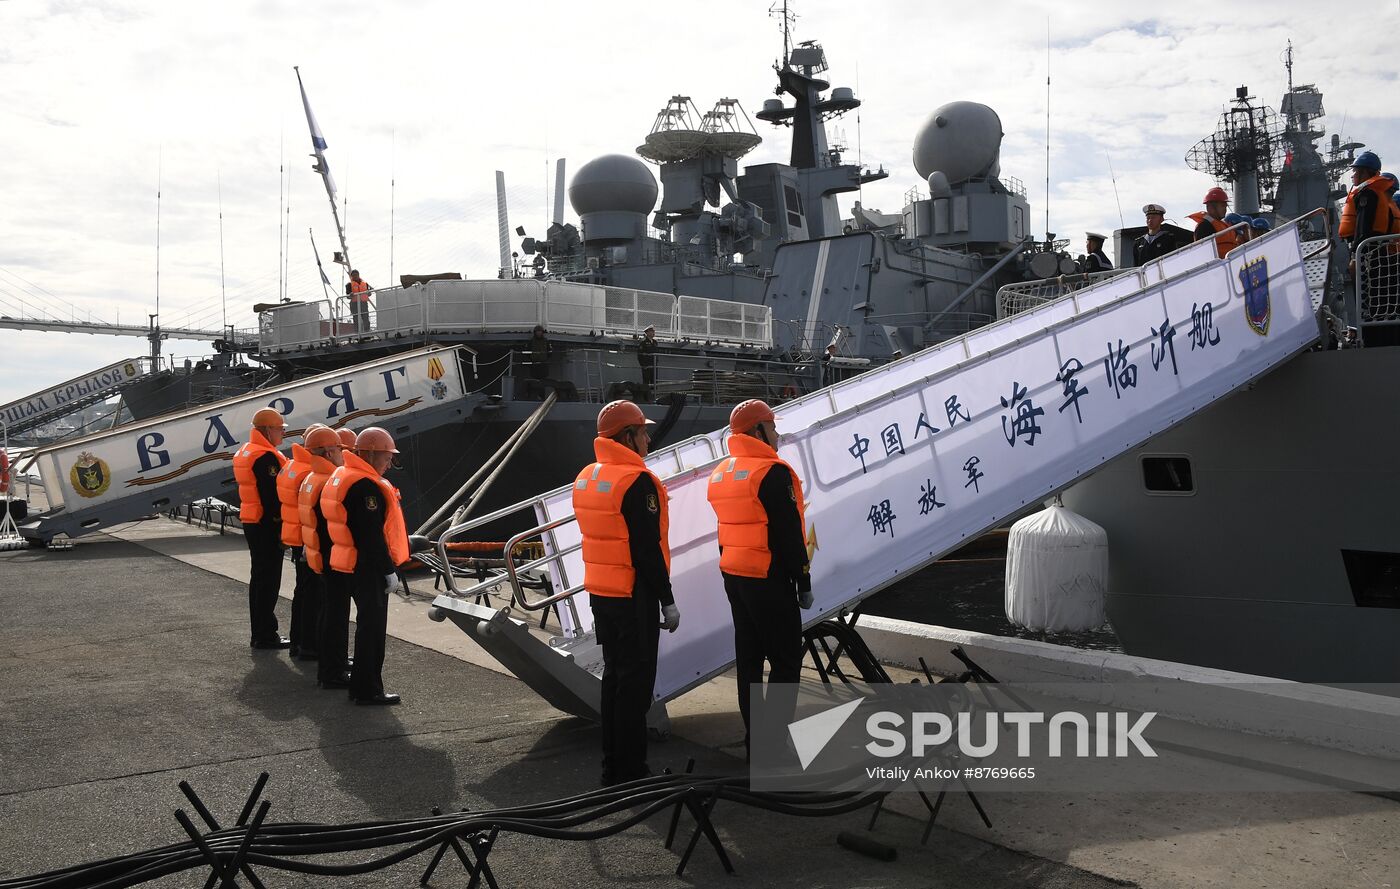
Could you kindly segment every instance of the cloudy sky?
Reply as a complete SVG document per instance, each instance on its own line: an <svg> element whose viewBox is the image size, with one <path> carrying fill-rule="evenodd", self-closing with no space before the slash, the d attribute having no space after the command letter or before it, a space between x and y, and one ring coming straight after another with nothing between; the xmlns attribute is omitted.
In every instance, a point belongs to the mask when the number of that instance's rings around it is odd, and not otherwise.
<svg viewBox="0 0 1400 889"><path fill-rule="evenodd" d="M348 211L351 256L373 284L389 282L392 178L393 273L457 271L476 278L495 275L494 170L506 171L512 224L543 230L553 159L567 157L571 170L598 154L633 150L669 96L683 92L705 111L720 97L737 97L752 115L771 94L782 37L768 0L713 0L699 5L616 0L601 4L539 0L524 5L411 0L380 4L287 0L211 4L141 0L0 0L0 133L0 312L141 322L156 306L156 194L160 188L160 314L166 326L253 325L252 304L279 297L279 237L285 237L290 297L320 298L308 228L328 261L335 237L325 195L307 156L309 141L292 66L300 65ZM1038 237L1044 227L1047 34L1051 77L1050 229L1078 240L1087 228L1112 230L1152 199L1178 219L1197 208L1210 179L1184 167L1183 153L1209 132L1239 84L1275 107L1287 83L1280 55L1292 38L1297 82L1316 82L1325 92L1327 130L1368 144L1385 159L1400 152L1396 55L1400 2L1355 0L1344 20L1315 3L1181 0L1174 3L1025 2L947 3L930 0L796 0L796 37L824 43L833 84L857 87L865 107L836 125L854 157L892 172L862 195L864 206L896 212L917 180L909 156L922 119L944 102L963 99L989 103L1003 120L1002 171L1025 182ZM145 349L142 339L0 331L0 403ZM757 122L765 142L748 157L754 164L787 158L786 132ZM167 354L199 355L199 342L170 342Z"/></svg>

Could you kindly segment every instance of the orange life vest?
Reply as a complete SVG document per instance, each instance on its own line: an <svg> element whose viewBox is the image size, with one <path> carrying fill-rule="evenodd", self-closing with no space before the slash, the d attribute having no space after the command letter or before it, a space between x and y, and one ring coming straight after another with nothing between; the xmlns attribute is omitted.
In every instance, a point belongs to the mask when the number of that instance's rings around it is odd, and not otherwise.
<svg viewBox="0 0 1400 889"><path fill-rule="evenodd" d="M1392 233L1393 211L1394 203L1387 194L1391 184L1389 180L1378 175L1351 189L1346 198L1341 215L1338 231L1339 236L1345 239L1350 239L1356 235L1357 218L1356 197L1362 190L1369 189L1375 193L1378 199L1371 231L1364 234L1368 237Z"/></svg>
<svg viewBox="0 0 1400 889"><path fill-rule="evenodd" d="M281 532L282 543L288 547L302 547L302 529L298 515L297 493L301 480L309 469L311 453L299 444L292 444L291 458L283 467L277 478L277 492L280 504L280 511L282 523Z"/></svg>
<svg viewBox="0 0 1400 889"><path fill-rule="evenodd" d="M1215 239L1219 258L1225 258L1229 251L1239 244L1239 233L1220 236ZM1224 231L1231 228L1230 224L1218 219L1208 216L1203 210L1192 214L1188 214L1188 218L1193 220L1198 224L1203 221L1208 220L1214 228L1217 233Z"/></svg>
<svg viewBox="0 0 1400 889"><path fill-rule="evenodd" d="M584 563L584 586L590 595L604 597L631 597L635 583L636 573L631 561L629 531L621 511L623 498L637 478L644 473L650 476L657 490L661 547L668 570L670 565L668 504L665 488L660 479L648 470L640 456L617 442L601 437L594 440L596 462L585 467L577 477L572 496L573 506L582 537L582 555Z"/></svg>
<svg viewBox="0 0 1400 889"><path fill-rule="evenodd" d="M297 492L297 509L304 555L307 564L318 574L323 573L322 541L318 532L318 518L323 518L320 508L320 499L324 487L337 467L326 458L308 452L310 461L308 470L302 478L302 482Z"/></svg>
<svg viewBox="0 0 1400 889"><path fill-rule="evenodd" d="M742 577L767 578L773 557L768 544L768 515L759 498L759 488L766 475L776 467L782 467L782 471L791 472L791 467L778 457L775 449L756 438L746 434L734 434L727 439L730 458L722 462L711 475L707 490L707 498L718 519L719 544L721 548L720 568L723 573ZM803 499L799 488L793 487L793 493L800 521L805 523Z"/></svg>
<svg viewBox="0 0 1400 889"><path fill-rule="evenodd" d="M371 465L350 451L344 451L345 465L336 468L323 488L320 503L332 542L329 567L338 572L352 574L358 561L358 552L347 523L348 514L343 501L349 489L362 479L372 479L383 490L386 512L383 532L394 565L405 563L410 556L405 523L398 490L378 474Z"/></svg>
<svg viewBox="0 0 1400 889"><path fill-rule="evenodd" d="M240 499L239 518L245 524L255 524L262 521L264 514L264 505L259 497L252 465L266 453L271 452L276 456L280 468L286 464L286 459L256 428L251 431L249 441L236 452L232 462Z"/></svg>
<svg viewBox="0 0 1400 889"><path fill-rule="evenodd" d="M349 284L353 300L357 302L368 302L370 286L367 281L362 280L358 281L350 281Z"/></svg>

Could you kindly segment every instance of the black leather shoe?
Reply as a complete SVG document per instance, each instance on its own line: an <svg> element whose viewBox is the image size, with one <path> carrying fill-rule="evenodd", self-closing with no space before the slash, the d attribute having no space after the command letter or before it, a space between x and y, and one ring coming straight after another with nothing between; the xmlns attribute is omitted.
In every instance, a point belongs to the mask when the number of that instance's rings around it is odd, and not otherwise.
<svg viewBox="0 0 1400 889"><path fill-rule="evenodd" d="M401 699L398 694L390 693L379 693L379 694L367 697L354 697L350 698L357 704L364 705L396 705L400 703Z"/></svg>
<svg viewBox="0 0 1400 889"><path fill-rule="evenodd" d="M326 689L349 689L350 675L348 671L340 673L338 677L327 679L318 679L317 685L321 688Z"/></svg>
<svg viewBox="0 0 1400 889"><path fill-rule="evenodd" d="M290 647L290 640L278 636L262 640L255 640L250 643L251 648L261 650L275 650L286 649Z"/></svg>

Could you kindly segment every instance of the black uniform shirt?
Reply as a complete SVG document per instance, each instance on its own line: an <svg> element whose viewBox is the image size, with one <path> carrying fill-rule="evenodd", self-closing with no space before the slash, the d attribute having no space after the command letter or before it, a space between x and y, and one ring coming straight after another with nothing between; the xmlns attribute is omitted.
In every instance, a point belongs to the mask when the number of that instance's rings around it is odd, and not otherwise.
<svg viewBox="0 0 1400 889"><path fill-rule="evenodd" d="M357 555L354 572L383 576L394 572L396 567L390 554L384 532L385 518L388 506L385 502L385 491L372 479L364 478L355 482L346 493L343 502L347 514L346 523L353 539Z"/></svg>
<svg viewBox="0 0 1400 889"><path fill-rule="evenodd" d="M1101 249L1086 254L1085 261L1084 272L1089 273L1112 270L1113 266Z"/></svg>
<svg viewBox="0 0 1400 889"><path fill-rule="evenodd" d="M1173 231L1164 228L1159 230L1158 236L1149 241L1145 233L1134 241L1134 254L1135 264L1139 266L1173 252L1177 247L1176 238Z"/></svg>
<svg viewBox="0 0 1400 889"><path fill-rule="evenodd" d="M650 475L643 474L638 476L624 495L621 506L621 513L628 529L629 546L632 564L636 575L635 584L654 594L663 606L675 603L668 572L661 546L660 509L660 494Z"/></svg>
<svg viewBox="0 0 1400 889"><path fill-rule="evenodd" d="M637 347L639 363L642 367L654 367L656 362L656 355L658 350L659 344L656 340L643 337Z"/></svg>
<svg viewBox="0 0 1400 889"><path fill-rule="evenodd" d="M780 466L773 466L759 485L759 499L768 517L768 545L771 557L768 579L779 579L794 583L803 591L811 589L804 529L797 508L797 499L800 495L800 486L794 474Z"/></svg>
<svg viewBox="0 0 1400 889"><path fill-rule="evenodd" d="M259 498L263 506L263 516L258 524L281 523L281 506L277 491L276 480L282 469L282 465L275 454L269 451L264 453L253 462L252 469Z"/></svg>

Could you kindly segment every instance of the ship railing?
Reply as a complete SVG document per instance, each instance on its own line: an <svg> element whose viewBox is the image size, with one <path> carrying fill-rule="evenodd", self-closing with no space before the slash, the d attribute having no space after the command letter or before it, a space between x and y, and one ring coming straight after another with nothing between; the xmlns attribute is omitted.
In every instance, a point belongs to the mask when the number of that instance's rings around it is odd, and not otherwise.
<svg viewBox="0 0 1400 889"><path fill-rule="evenodd" d="M343 299L288 304L269 308L260 314L260 347L269 352L337 342L354 337L374 339L499 332L525 332L539 324L554 332L587 335L636 335L653 326L659 339L696 341L768 348L772 342L771 307L618 287L532 279L494 279L473 281L436 281L404 288L376 290L372 330L356 331L347 301Z"/></svg>
<svg viewBox="0 0 1400 889"><path fill-rule="evenodd" d="M541 583L547 591L551 588L550 574L546 569L552 562L559 578L568 578L564 557L581 550L581 542L558 549L553 532L558 528L575 521L575 516L571 515L513 535L504 546L506 577L489 576L465 587L457 583L462 579L450 571L442 575L451 595L458 598L487 596L504 582L509 584L512 606L525 611L540 611L564 601L573 619L569 626L579 627L577 608L573 598L584 589L581 581L531 602L526 583ZM514 505L453 525L446 530L436 542L439 557L447 564L450 545L472 531L494 522L510 518L528 510L535 515L535 501ZM537 536L544 542L547 555L517 565L515 559L521 543ZM539 582L528 578L532 571L539 577Z"/></svg>
<svg viewBox="0 0 1400 889"><path fill-rule="evenodd" d="M353 323L347 323L348 308L343 297L338 300L326 299L303 302L291 302L264 309L259 315L258 342L260 352L272 352L323 344L332 344L349 336L353 331Z"/></svg>
<svg viewBox="0 0 1400 889"><path fill-rule="evenodd" d="M1369 238L1361 242L1355 251L1354 296L1362 324L1375 326L1400 324L1400 234L1389 234Z"/></svg>
<svg viewBox="0 0 1400 889"><path fill-rule="evenodd" d="M1093 290L1097 299L1109 300L1139 290L1219 259L1216 240L1222 237L1231 237L1247 223L1239 223L1211 236L1184 246L1164 256L1135 267L1092 273L1061 276L1005 285L998 290L996 302L996 320L1002 320L1070 294Z"/></svg>

